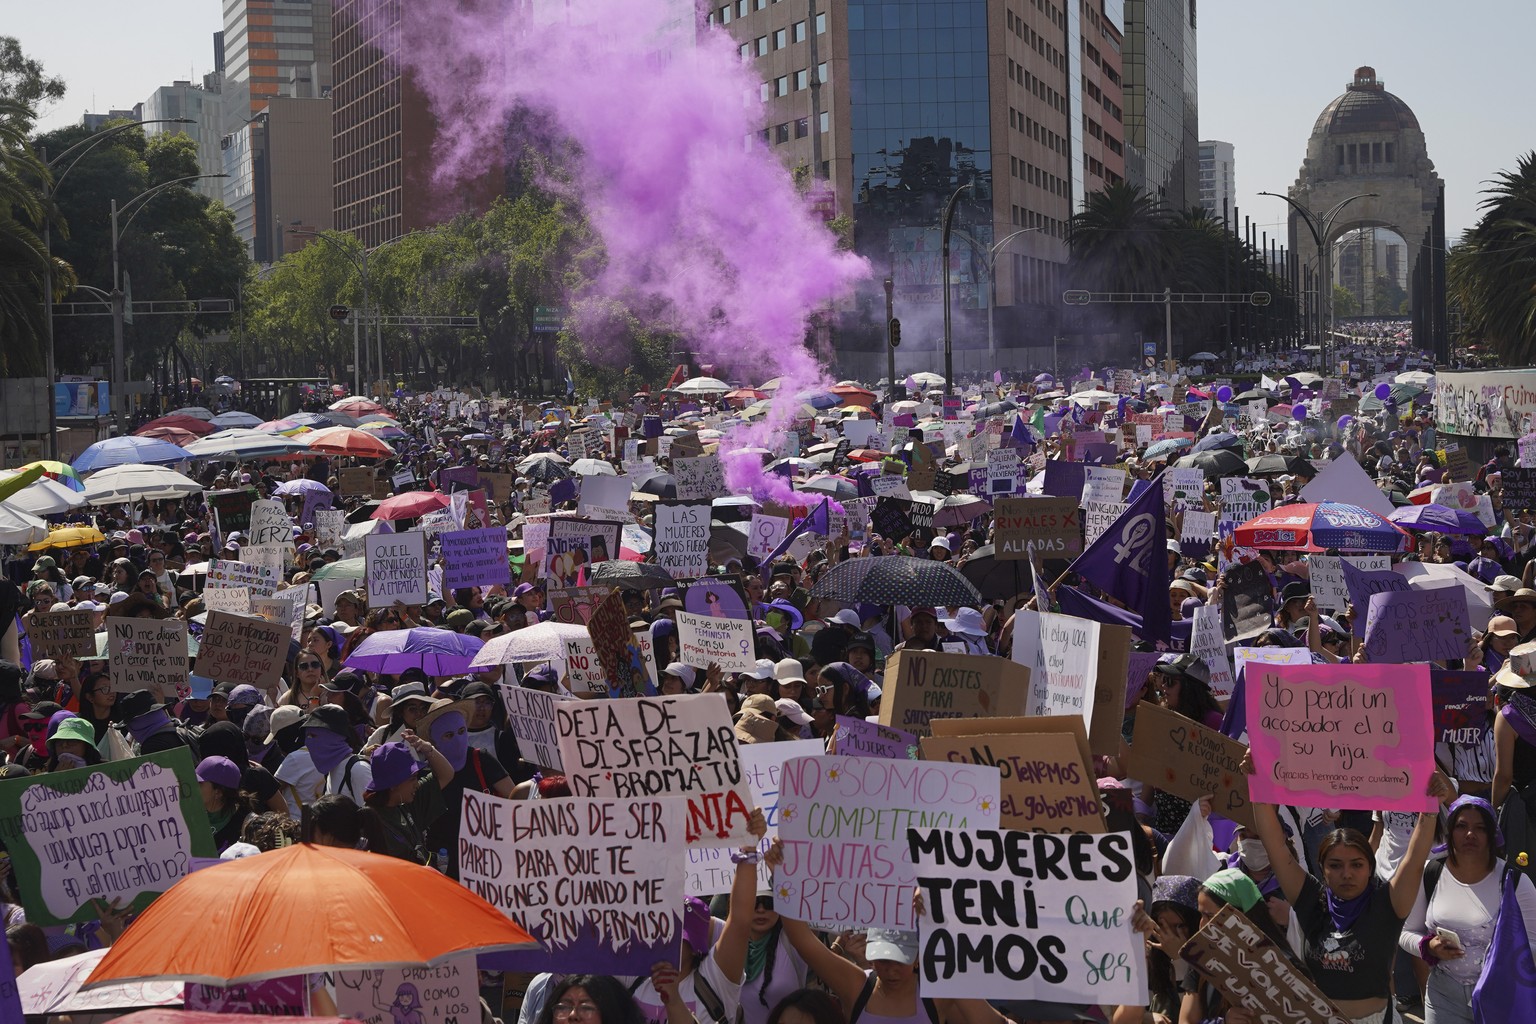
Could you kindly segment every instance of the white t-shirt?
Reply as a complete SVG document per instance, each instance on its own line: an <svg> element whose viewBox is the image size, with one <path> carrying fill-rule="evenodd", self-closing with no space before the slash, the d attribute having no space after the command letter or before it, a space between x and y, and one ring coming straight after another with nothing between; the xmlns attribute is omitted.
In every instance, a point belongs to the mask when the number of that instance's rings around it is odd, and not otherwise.
<svg viewBox="0 0 1536 1024"><path fill-rule="evenodd" d="M296 820L301 817L300 805L310 805L326 792L326 777L319 772L306 748L301 747L286 756L280 764L274 777L283 785L282 794L288 806L290 816Z"/></svg>
<svg viewBox="0 0 1536 1024"><path fill-rule="evenodd" d="M360 757L356 759L349 757L333 768L326 778L325 795L340 795L346 797L359 807L363 806L364 794L372 782L373 778L370 763L367 758ZM346 778L350 767L350 782Z"/></svg>
<svg viewBox="0 0 1536 1024"><path fill-rule="evenodd" d="M728 1022L735 1021L741 1002L741 986L738 980L733 982L725 978L712 953L700 960L695 970L679 983L678 993L699 1024L713 1024L708 1014L699 1004L695 991L695 978L702 974L710 987L719 998L723 1007L723 1019ZM667 1024L667 1007L663 1004L650 979L646 978L632 994L645 1020L651 1024Z"/></svg>
<svg viewBox="0 0 1536 1024"><path fill-rule="evenodd" d="M1373 820L1383 823L1383 833L1379 842L1376 859L1378 877L1388 881L1395 873L1408 845L1418 818L1417 812L1378 811L1373 813Z"/></svg>

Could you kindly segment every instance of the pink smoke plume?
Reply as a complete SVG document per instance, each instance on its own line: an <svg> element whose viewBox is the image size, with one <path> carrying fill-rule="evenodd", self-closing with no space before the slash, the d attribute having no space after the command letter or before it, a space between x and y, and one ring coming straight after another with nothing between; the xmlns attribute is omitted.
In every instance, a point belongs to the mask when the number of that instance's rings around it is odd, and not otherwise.
<svg viewBox="0 0 1536 1024"><path fill-rule="evenodd" d="M437 185L452 189L483 174L489 155L503 152L508 119L525 108L545 117L580 150L560 187L580 202L606 250L607 264L595 286L599 295L661 308L660 317L702 361L716 363L753 384L785 376L783 412L770 417L776 427L785 421L795 393L824 382L824 372L805 345L806 321L870 273L865 260L837 248L834 237L796 191L789 171L759 138L764 120L759 78L724 29L700 25L692 0L584 0L578 5L522 0L417 0L400 4L404 44L397 56L427 98L440 125L434 152ZM593 338L594 355L605 354Z"/></svg>

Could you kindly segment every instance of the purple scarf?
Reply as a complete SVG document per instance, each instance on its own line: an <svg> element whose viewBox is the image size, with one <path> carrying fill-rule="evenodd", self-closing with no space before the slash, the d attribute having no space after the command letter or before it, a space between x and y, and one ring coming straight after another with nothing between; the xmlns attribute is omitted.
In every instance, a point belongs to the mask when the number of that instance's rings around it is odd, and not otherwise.
<svg viewBox="0 0 1536 1024"><path fill-rule="evenodd" d="M1358 896L1348 900L1338 900L1330 889L1324 889L1329 913L1336 931L1347 931L1351 929L1368 907L1376 891L1377 884L1374 877L1364 892Z"/></svg>
<svg viewBox="0 0 1536 1024"><path fill-rule="evenodd" d="M313 728L305 732L305 747L308 751L315 766L322 774L328 774L354 752L352 747L345 738L327 729Z"/></svg>
<svg viewBox="0 0 1536 1024"><path fill-rule="evenodd" d="M1500 713L1521 739L1536 747L1536 699L1522 693L1517 693L1500 709Z"/></svg>

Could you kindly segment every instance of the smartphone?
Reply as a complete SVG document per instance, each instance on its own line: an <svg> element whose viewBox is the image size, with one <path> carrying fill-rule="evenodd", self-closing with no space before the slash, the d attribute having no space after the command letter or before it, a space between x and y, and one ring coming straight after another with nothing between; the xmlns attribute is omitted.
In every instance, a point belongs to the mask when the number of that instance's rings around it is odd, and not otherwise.
<svg viewBox="0 0 1536 1024"><path fill-rule="evenodd" d="M1436 927L1436 935L1449 947L1459 950L1463 948L1458 935L1455 932L1448 929Z"/></svg>

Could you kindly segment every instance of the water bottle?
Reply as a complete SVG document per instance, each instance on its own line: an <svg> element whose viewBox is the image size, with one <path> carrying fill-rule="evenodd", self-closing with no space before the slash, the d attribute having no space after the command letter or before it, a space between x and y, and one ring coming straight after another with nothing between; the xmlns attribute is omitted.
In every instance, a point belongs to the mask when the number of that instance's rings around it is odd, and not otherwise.
<svg viewBox="0 0 1536 1024"><path fill-rule="evenodd" d="M445 848L440 848L438 852L436 866L439 871L445 875L449 873L450 868L448 850Z"/></svg>

